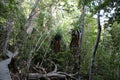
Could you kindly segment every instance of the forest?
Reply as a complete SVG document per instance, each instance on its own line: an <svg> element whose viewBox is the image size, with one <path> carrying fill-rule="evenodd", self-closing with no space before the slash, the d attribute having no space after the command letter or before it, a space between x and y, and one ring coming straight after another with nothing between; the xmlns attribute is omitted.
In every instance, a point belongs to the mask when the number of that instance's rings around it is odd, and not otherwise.
<svg viewBox="0 0 120 80"><path fill-rule="evenodd" d="M120 22L120 0L0 0L0 80L120 80Z"/></svg>

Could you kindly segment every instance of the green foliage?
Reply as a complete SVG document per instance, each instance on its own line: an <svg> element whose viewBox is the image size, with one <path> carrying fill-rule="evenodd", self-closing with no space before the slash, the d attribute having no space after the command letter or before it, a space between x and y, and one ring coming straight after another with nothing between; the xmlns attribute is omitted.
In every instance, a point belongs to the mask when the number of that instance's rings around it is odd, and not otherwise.
<svg viewBox="0 0 120 80"><path fill-rule="evenodd" d="M120 29L119 24L118 24L115 22L112 27L112 30L110 31L113 44L115 51L118 52L120 51L120 42L118 40L120 39L119 34L120 36L120 31L119 33Z"/></svg>
<svg viewBox="0 0 120 80"><path fill-rule="evenodd" d="M22 73L26 73L26 68L25 70L26 65L24 62L28 60L30 57L32 60L31 65L32 67L38 63L40 63L42 68L43 66L48 72L53 71L54 67L53 61L58 67L59 71L67 72L72 74L75 70L73 68L75 64L75 60L74 60L70 50L69 47L71 40L71 29L73 29L78 30L80 27L81 21L79 20L81 12L79 11L82 9L82 5L86 5L87 10L86 12L84 24L85 25L84 29L83 40L82 45L83 45L81 54L81 65L80 63L82 77L87 76L81 80L86 80L88 79L89 71L89 66L92 54L92 49L95 42L96 37L97 33L97 20L91 16L91 13L94 15L97 11L103 9L105 13L106 12L111 12L113 8L115 10L112 15L112 16L108 17L108 19L107 23L102 30L102 33L100 42L99 46L95 60L94 77L95 80L119 80L120 78L119 73L120 75L119 69L120 71L120 41L119 43L120 38L119 36L120 34L119 13L119 3L117 4L116 0L105 0L100 4L98 6L98 1L96 0L57 0L59 1L53 0L43 0L39 3L38 7L40 11L40 14L36 17L37 19L35 22L36 25L32 34L30 35L27 34L25 29L25 25L27 21L28 16L31 11L35 1L33 0L26 0L21 3L21 5L18 5L18 0L5 0L5 4L3 4L1 0L0 3L0 41L1 45L0 46L0 51L2 51L3 41L4 43L5 35L6 31L5 31L7 20L12 17L14 23L12 32L10 36L9 47L10 51L14 51L13 47L17 42L19 50L19 54L17 58L19 68L24 72ZM62 48L61 52L56 53L50 48L51 40L56 36L60 36L62 40L61 42ZM52 6L54 6L55 10L53 11L51 10ZM90 14L89 10L92 10ZM32 55L31 57L29 56Z"/></svg>

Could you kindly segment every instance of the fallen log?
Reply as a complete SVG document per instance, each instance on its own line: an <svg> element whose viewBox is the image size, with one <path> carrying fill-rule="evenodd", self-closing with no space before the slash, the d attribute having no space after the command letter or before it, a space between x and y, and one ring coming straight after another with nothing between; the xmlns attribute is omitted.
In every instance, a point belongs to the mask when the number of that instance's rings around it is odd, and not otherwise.
<svg viewBox="0 0 120 80"><path fill-rule="evenodd" d="M49 73L45 74L35 73L29 73L28 78L28 80L30 79L30 80L34 79L47 78L55 77L60 78L66 78L66 75L61 74L57 73Z"/></svg>

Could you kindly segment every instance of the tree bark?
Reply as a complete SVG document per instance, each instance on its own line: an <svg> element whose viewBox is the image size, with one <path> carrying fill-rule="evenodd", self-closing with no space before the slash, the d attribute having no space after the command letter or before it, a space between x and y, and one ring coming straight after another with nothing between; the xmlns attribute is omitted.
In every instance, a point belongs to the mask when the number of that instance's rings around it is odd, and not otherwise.
<svg viewBox="0 0 120 80"><path fill-rule="evenodd" d="M90 67L89 76L89 80L95 80L93 79L94 75L94 70L93 72L94 68L95 62L94 64L95 60L96 52L99 44L101 32L100 18L100 11L98 11L97 21L98 23L98 31L95 44L93 48L92 55L92 57Z"/></svg>

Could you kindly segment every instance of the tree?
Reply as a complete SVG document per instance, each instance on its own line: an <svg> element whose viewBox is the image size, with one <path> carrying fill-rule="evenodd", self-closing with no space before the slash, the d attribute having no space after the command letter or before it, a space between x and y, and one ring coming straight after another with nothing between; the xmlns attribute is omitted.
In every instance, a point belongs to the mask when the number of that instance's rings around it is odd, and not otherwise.
<svg viewBox="0 0 120 80"><path fill-rule="evenodd" d="M16 80L36 79L34 80L41 79L45 79L54 80L58 79L67 80L94 80L92 79L99 80L119 80L119 65L120 67L119 60L119 36L119 0L102 0L100 4L98 0L1 0L0 3L0 45L0 53L1 51L0 58L0 79L5 80L11 79ZM109 19L104 22L99 18L102 18ZM98 16L97 20L92 16L97 15ZM105 22L105 25L100 24ZM2 75L7 75L5 76Z"/></svg>
<svg viewBox="0 0 120 80"><path fill-rule="evenodd" d="M93 53L91 61L90 70L89 76L89 80L93 80L94 74L94 65L95 57L98 46L100 39L101 30L100 19L100 11L98 11L98 32L96 40L92 53Z"/></svg>

